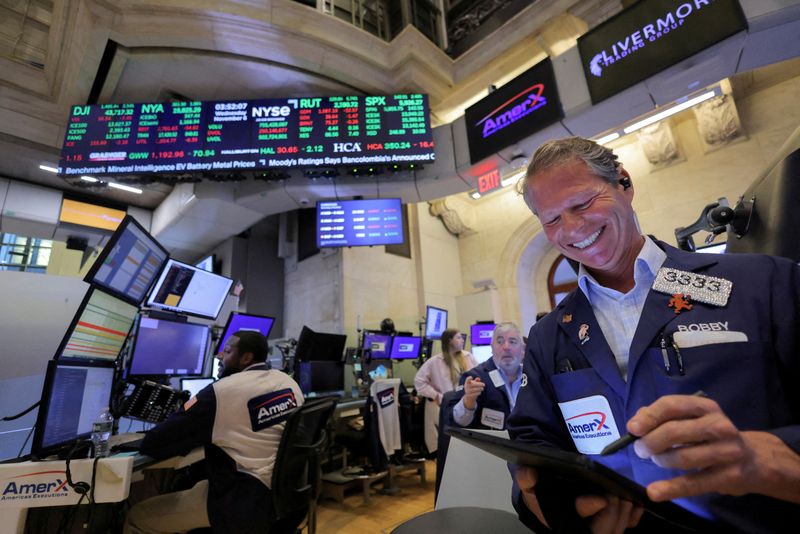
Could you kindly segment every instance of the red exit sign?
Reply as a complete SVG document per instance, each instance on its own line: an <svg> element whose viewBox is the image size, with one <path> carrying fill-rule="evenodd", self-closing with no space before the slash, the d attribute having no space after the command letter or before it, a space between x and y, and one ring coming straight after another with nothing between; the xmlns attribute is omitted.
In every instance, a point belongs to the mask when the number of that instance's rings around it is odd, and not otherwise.
<svg viewBox="0 0 800 534"><path fill-rule="evenodd" d="M500 177L499 170L495 169L478 177L478 193L483 194L487 192L500 187Z"/></svg>

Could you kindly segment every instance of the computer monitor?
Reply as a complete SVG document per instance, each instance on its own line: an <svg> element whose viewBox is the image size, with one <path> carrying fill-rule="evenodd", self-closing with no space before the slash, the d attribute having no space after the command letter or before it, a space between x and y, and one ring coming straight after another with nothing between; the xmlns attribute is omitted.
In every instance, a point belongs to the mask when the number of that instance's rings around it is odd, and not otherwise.
<svg viewBox="0 0 800 534"><path fill-rule="evenodd" d="M112 362L116 360L131 330L138 312L138 307L95 288L90 288L78 309L53 359L92 360L104 360Z"/></svg>
<svg viewBox="0 0 800 534"><path fill-rule="evenodd" d="M215 272L215 257L213 254L205 257L195 263L195 267L199 268L208 272Z"/></svg>
<svg viewBox="0 0 800 534"><path fill-rule="evenodd" d="M203 374L205 357L208 350L210 335L209 326L151 317L142 317L139 322L133 347L128 376L170 376L199 375Z"/></svg>
<svg viewBox="0 0 800 534"><path fill-rule="evenodd" d="M492 357L492 345L473 345L470 352L478 363L482 363L486 361Z"/></svg>
<svg viewBox="0 0 800 534"><path fill-rule="evenodd" d="M168 252L131 216L127 214L84 278L86 282L103 288L107 291L138 306L142 303L168 258Z"/></svg>
<svg viewBox="0 0 800 534"><path fill-rule="evenodd" d="M307 326L303 326L298 341L295 351L295 361L316 361L323 360L341 362L343 356L346 339L345 335L315 332Z"/></svg>
<svg viewBox="0 0 800 534"><path fill-rule="evenodd" d="M708 245L696 247L695 251L699 253L712 253L721 254L726 253L727 243L723 242L724 243L716 243Z"/></svg>
<svg viewBox="0 0 800 534"><path fill-rule="evenodd" d="M193 397L197 395L199 391L212 384L215 380L212 378L182 378L180 381L181 389L190 393Z"/></svg>
<svg viewBox="0 0 800 534"><path fill-rule="evenodd" d="M91 435L92 425L102 411L109 406L114 380L115 367L113 362L103 361L60 361L52 360L48 363L31 451L40 457L45 451L50 452L71 444L78 440L87 438Z"/></svg>
<svg viewBox="0 0 800 534"><path fill-rule="evenodd" d="M253 331L259 332L266 337L268 337L274 323L274 318L272 317L236 312L231 312L229 316L216 350L217 353L221 351L230 336L240 330Z"/></svg>
<svg viewBox="0 0 800 534"><path fill-rule="evenodd" d="M306 394L313 392L316 393L331 393L335 392L339 393L344 390L344 363L337 361L302 361L297 363L297 380L302 392Z"/></svg>
<svg viewBox="0 0 800 534"><path fill-rule="evenodd" d="M214 274L170 258L164 268L147 300L148 307L212 319L216 318L224 302L233 281L229 278Z"/></svg>
<svg viewBox="0 0 800 534"><path fill-rule="evenodd" d="M398 336L400 335L394 337L391 353L391 359L417 359L419 355L421 347L421 338L417 336Z"/></svg>
<svg viewBox="0 0 800 534"><path fill-rule="evenodd" d="M425 337L431 339L440 339L442 334L447 327L447 320L448 314L447 310L428 305L426 313L426 318Z"/></svg>
<svg viewBox="0 0 800 534"><path fill-rule="evenodd" d="M470 334L472 346L483 345L491 345L494 330L496 325L493 323L479 323L471 325Z"/></svg>
<svg viewBox="0 0 800 534"><path fill-rule="evenodd" d="M385 334L377 331L365 331L363 342L363 349L370 351L370 357L373 359L386 359L390 358L393 342L393 336L389 334Z"/></svg>

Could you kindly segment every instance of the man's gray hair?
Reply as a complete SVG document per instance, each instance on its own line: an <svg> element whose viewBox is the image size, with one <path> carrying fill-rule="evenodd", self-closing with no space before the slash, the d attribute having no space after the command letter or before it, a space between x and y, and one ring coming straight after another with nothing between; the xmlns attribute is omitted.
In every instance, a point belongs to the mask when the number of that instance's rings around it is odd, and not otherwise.
<svg viewBox="0 0 800 534"><path fill-rule="evenodd" d="M502 322L495 327L492 340L495 341L497 337L500 333L507 332L513 330L517 332L522 339L522 333L519 327L515 323L511 322Z"/></svg>
<svg viewBox="0 0 800 534"><path fill-rule="evenodd" d="M517 183L517 190L523 197L526 204L535 215L536 212L527 186L532 177L548 169L565 164L577 158L583 161L592 173L612 184L616 185L619 179L619 170L621 163L617 161L617 156L609 149L591 140L579 137L567 137L546 142L539 147L532 157L524 178Z"/></svg>

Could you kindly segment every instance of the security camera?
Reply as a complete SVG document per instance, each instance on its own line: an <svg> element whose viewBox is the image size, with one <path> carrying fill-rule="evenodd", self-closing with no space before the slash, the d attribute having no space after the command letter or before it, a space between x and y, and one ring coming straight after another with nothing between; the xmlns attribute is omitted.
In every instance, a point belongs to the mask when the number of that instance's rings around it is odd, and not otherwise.
<svg viewBox="0 0 800 534"><path fill-rule="evenodd" d="M302 198L300 199L299 200L299 204L302 206L307 206L310 202L308 198Z"/></svg>

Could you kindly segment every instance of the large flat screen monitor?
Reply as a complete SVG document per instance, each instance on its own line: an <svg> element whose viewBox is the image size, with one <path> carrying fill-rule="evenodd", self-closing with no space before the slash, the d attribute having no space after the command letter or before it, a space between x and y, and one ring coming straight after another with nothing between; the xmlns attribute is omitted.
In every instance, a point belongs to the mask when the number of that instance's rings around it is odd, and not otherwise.
<svg viewBox="0 0 800 534"><path fill-rule="evenodd" d="M203 325L142 316L139 322L133 347L128 376L169 376L202 375L210 337L209 327Z"/></svg>
<svg viewBox="0 0 800 534"><path fill-rule="evenodd" d="M419 355L421 347L421 338L416 336L398 336L400 335L394 337L391 352L391 359L416 359Z"/></svg>
<svg viewBox="0 0 800 534"><path fill-rule="evenodd" d="M331 361L342 361L347 336L338 334L316 332L304 325L297 342L295 353L295 357L296 361L324 360Z"/></svg>
<svg viewBox="0 0 800 534"><path fill-rule="evenodd" d="M342 201L321 201L317 203L317 248L330 247L365 246L399 244L404 242L401 199L397 198L350 200Z"/></svg>
<svg viewBox="0 0 800 534"><path fill-rule="evenodd" d="M440 339L442 334L447 327L448 319L448 314L447 310L428 305L426 312L426 316L425 337L429 339Z"/></svg>
<svg viewBox="0 0 800 534"><path fill-rule="evenodd" d="M147 301L148 307L213 319L217 317L233 282L231 279L205 271L194 266L170 259L165 266Z"/></svg>
<svg viewBox="0 0 800 534"><path fill-rule="evenodd" d="M138 312L138 307L95 288L91 288L82 302L55 355L55 359L98 360L115 361L119 354L130 332Z"/></svg>
<svg viewBox="0 0 800 534"><path fill-rule="evenodd" d="M313 393L325 393L342 392L344 389L344 363L336 361L305 361L297 363L297 368L298 383L304 394Z"/></svg>
<svg viewBox="0 0 800 534"><path fill-rule="evenodd" d="M393 336L389 334L385 334L373 331L365 331L363 344L363 348L370 351L370 355L372 359L386 359L390 358L392 346Z"/></svg>
<svg viewBox="0 0 800 534"><path fill-rule="evenodd" d="M84 278L86 282L100 287L138 306L142 303L168 257L168 253L132 216L126 215Z"/></svg>
<svg viewBox="0 0 800 534"><path fill-rule="evenodd" d="M491 345L494 330L496 325L493 323L477 323L470 326L470 338L473 346L482 345Z"/></svg>
<svg viewBox="0 0 800 534"><path fill-rule="evenodd" d="M112 362L74 362L50 360L48 364L33 440L32 449L33 454L40 455L45 451L52 451L90 436L93 423L101 412L109 406L114 378L115 368Z"/></svg>
<svg viewBox="0 0 800 534"><path fill-rule="evenodd" d="M274 318L266 316L236 312L232 312L229 316L218 345L216 352L220 352L231 335L241 330L258 332L268 338L274 322Z"/></svg>

